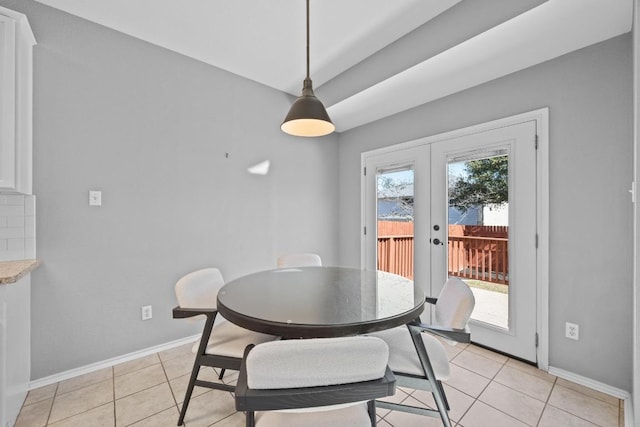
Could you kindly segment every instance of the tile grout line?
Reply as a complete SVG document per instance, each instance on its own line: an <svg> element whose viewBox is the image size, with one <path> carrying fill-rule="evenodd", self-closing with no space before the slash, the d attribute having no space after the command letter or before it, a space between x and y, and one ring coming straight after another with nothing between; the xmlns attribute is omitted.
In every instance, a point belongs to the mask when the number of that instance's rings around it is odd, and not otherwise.
<svg viewBox="0 0 640 427"><path fill-rule="evenodd" d="M547 407L551 407L571 415L582 420L590 423L596 425L600 426L600 424L597 424L595 421L585 418L581 415L576 414L566 409L567 408L562 408L548 402L548 399L545 405L545 410ZM583 396L592 398L596 400L600 400L586 394L581 393L575 390L569 389L570 390L580 394ZM562 387L562 385L556 384L554 382L554 385L548 398L550 398L553 391L557 386ZM599 402L608 403L602 401Z"/></svg>
<svg viewBox="0 0 640 427"><path fill-rule="evenodd" d="M180 408L178 405L177 398L173 389L171 386L169 378L164 365L164 362L160 356L158 355L162 369L168 384L175 404L179 414L180 410Z"/></svg>
<svg viewBox="0 0 640 427"><path fill-rule="evenodd" d="M56 398L58 394L58 391L60 383L58 382L56 385L54 393L52 400L51 406L49 409L49 410L45 424L45 426L48 426L50 420L53 407L54 403L55 405Z"/></svg>
<svg viewBox="0 0 640 427"><path fill-rule="evenodd" d="M544 402L544 406L536 424L534 425L538 426L547 407L550 406L554 408L576 417L584 421L597 425L599 425L593 421L587 419L561 408L559 408L549 403L549 400L555 388L562 385L558 384L558 377L555 375L553 381L550 381L552 385L551 389ZM599 398L568 387L564 387L581 395L612 406L615 406L604 400ZM480 400L483 403L517 420L522 422L521 420L494 407ZM536 375L529 374L526 370L522 370L515 367L511 368L518 370L519 373L534 376ZM495 376L490 383L495 381L496 383L513 390L520 391L494 380ZM508 364L508 361L514 359L508 358L501 370ZM532 396L522 393L527 396L539 401L539 400ZM479 397L475 400L479 400L480 394ZM621 417L618 414L618 419ZM620 399L618 399L619 403Z"/></svg>
<svg viewBox="0 0 640 427"><path fill-rule="evenodd" d="M112 400L114 415L114 426L117 425L117 417L116 402L117 400L115 394L115 381L116 377L115 372L115 366L110 367L112 376ZM137 391L129 395L121 397L120 399L128 397L140 392L153 388L166 382L172 392L163 364L162 366L166 381L159 384L156 384ZM94 408L90 408L85 411L78 413L57 421L58 422L86 413L103 405L99 405ZM62 394L63 395L81 390L96 384L106 381L100 381L96 383L87 385ZM155 362L154 364L128 372L118 376L122 376L137 372L150 366L155 365ZM60 383L56 383L56 390L54 398L59 396L57 392L59 388ZM52 404L47 421L46 425L48 427L53 405ZM157 414L153 414L148 417L142 418L145 419ZM140 419L135 422L141 421Z"/></svg>
<svg viewBox="0 0 640 427"><path fill-rule="evenodd" d="M50 409L45 426L49 426L50 419L53 406L57 397L66 395L101 383L107 382L109 380L104 380L91 384L87 385L71 391L58 395L57 391L58 391L60 383L56 383L56 392L54 397L54 401ZM52 424L58 423L80 415L85 414L93 410L106 405L113 402L114 408L114 417L115 415L115 401L110 401L91 408L89 408L83 411L66 417L56 421ZM114 393L112 384L112 394Z"/></svg>
<svg viewBox="0 0 640 427"><path fill-rule="evenodd" d="M47 426L50 416L55 398L55 395L57 391L58 383L55 383L56 389L51 397L43 399L33 402L29 404L25 404L26 401L30 392L28 392L18 414L16 418L16 426L20 418L23 414L23 410L37 404L45 401L51 399L51 405L49 408L46 420L44 426Z"/></svg>
<svg viewBox="0 0 640 427"><path fill-rule="evenodd" d="M497 375L507 364L510 359L508 357L502 362L498 362L498 361L487 357L468 349L470 345L467 346L450 359L449 362L450 363L459 356L466 351L468 351L475 356L479 356L491 361L492 361L502 365L491 378L485 376L458 364L453 363L460 368L480 376L490 381L487 384L479 393L477 397L475 397L449 384L443 383L455 390L473 399L473 403L463 412L459 419L455 424L458 425L467 414L473 405L478 401L480 396L495 379ZM480 402L492 408L504 413L498 409L481 401ZM426 403L416 399L417 400L429 407L431 406ZM512 418L517 419L517 418L505 413ZM408 395L412 396L413 392ZM496 382L497 384L501 383Z"/></svg>
<svg viewBox="0 0 640 427"><path fill-rule="evenodd" d="M167 374L162 361L158 353L157 356L160 361L160 365L163 371L165 381L159 384L153 385L141 390L136 391L136 392L120 398L121 399L131 396L140 392L145 391L163 384L166 383L172 395L174 402L177 408L177 402ZM147 416L138 420L133 421L133 422L127 426L130 426L150 418L169 409L170 407L159 410L159 412L154 413ZM123 376L133 372L137 372L150 366L156 365L154 364L132 371L122 375ZM115 400L114 402L114 409L115 407ZM179 413L179 407L178 410Z"/></svg>
<svg viewBox="0 0 640 427"><path fill-rule="evenodd" d="M556 377L552 383L552 387L548 395L546 400L544 402L544 406L542 411L535 426L538 426L547 407L550 406L574 416L582 420L593 424L603 427L591 420L588 420L579 415L577 415L564 409L556 407L548 402L554 389L558 386L562 387L562 385L558 384L557 385L558 377ZM583 396L588 397L601 402L609 404L607 402L579 391L564 387ZM481 401L483 403L521 422L526 423L513 416L502 411L501 410ZM497 383L502 385L513 390L518 391L510 387L497 382ZM526 374L526 372L522 371L521 372ZM491 382L494 382L493 378ZM536 400L538 399L531 397ZM619 420L619 414L618 417Z"/></svg>
<svg viewBox="0 0 640 427"><path fill-rule="evenodd" d="M113 407L113 426L116 427L117 425L117 416L116 405L115 384L115 368L116 367L112 366L112 387Z"/></svg>
<svg viewBox="0 0 640 427"><path fill-rule="evenodd" d="M613 397L618 401L617 405L609 402L606 400L587 393L583 393L582 391L572 388L562 384L557 384L558 387L561 387L576 393L578 393L583 396L599 401L599 402L607 404L611 406L616 406L618 410L619 408L620 410L620 405L623 400L614 396L607 395L606 393L598 392L608 396ZM584 386L580 386L582 387L589 388L585 386Z"/></svg>
<svg viewBox="0 0 640 427"><path fill-rule="evenodd" d="M457 424L459 424L468 413L475 404L479 401L484 404L490 407L494 408L493 407L480 400L480 397L494 380L497 375L506 365L509 360L508 356L500 367L489 381L485 387L479 392L477 397L474 398L474 401L469 407L461 416ZM475 354L472 350L471 353L489 360L493 360L476 353ZM469 346L467 346L464 350L456 355L456 357L461 354L465 351L467 351ZM467 369L459 365L458 365L456 365L464 369ZM503 413L505 413L496 408L495 409ZM468 370L472 372L474 371ZM481 376L481 374L477 374ZM515 417L511 417L515 419Z"/></svg>
<svg viewBox="0 0 640 427"><path fill-rule="evenodd" d="M545 410L549 406L566 413L579 419L597 426L602 427L602 425L595 422L595 421L587 419L582 416L569 411L563 408L558 407L548 402L553 391L557 387L562 387L586 397L596 400L602 403L608 404L612 406L616 406L605 401L595 397L570 388L557 383L558 378L557 376L555 381L546 403L545 406ZM620 415L618 410L618 425L620 422Z"/></svg>
<svg viewBox="0 0 640 427"><path fill-rule="evenodd" d="M454 424L458 425L460 421L464 418L471 408L476 402L478 398L473 396L469 395L461 390L460 390L448 384L446 384L450 387L472 398L473 402L469 406L461 415L458 421ZM454 359L455 359L461 354L467 350L470 344L467 344L464 348L449 360L449 363L452 363ZM458 366L463 369L467 370L469 369L467 369L456 364L456 366ZM478 397L485 390L483 389L478 395ZM472 373L473 371L468 370Z"/></svg>
<svg viewBox="0 0 640 427"><path fill-rule="evenodd" d="M554 389L556 385L558 377L555 377L553 383L552 381L552 386L544 402L544 406L537 423L536 422L536 427L539 426L539 425L546 410L548 406L554 406L549 404L549 400Z"/></svg>

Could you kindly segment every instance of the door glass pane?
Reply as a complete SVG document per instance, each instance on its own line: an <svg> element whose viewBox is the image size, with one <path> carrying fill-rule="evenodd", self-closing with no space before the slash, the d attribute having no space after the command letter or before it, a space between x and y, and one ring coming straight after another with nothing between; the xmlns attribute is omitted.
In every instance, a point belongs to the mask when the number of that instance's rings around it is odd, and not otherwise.
<svg viewBox="0 0 640 427"><path fill-rule="evenodd" d="M505 329L509 329L509 238L509 220L508 185L509 157L505 149L489 152L473 153L448 159L448 275L462 278L472 288L476 301L475 308L472 315L472 319Z"/></svg>
<svg viewBox="0 0 640 427"><path fill-rule="evenodd" d="M414 173L412 165L398 168L388 169L379 169L376 176L377 192L377 269L393 273L412 279L414 274Z"/></svg>

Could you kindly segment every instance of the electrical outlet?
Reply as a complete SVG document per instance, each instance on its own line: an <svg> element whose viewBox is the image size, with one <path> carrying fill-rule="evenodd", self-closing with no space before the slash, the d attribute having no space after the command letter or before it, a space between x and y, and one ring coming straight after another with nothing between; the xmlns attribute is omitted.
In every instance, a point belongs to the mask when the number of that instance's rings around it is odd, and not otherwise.
<svg viewBox="0 0 640 427"><path fill-rule="evenodd" d="M565 327L565 335L567 338L575 340L579 340L579 325L577 324L566 322Z"/></svg>
<svg viewBox="0 0 640 427"><path fill-rule="evenodd" d="M142 320L148 320L152 318L152 306L150 305L146 306L142 306L141 309L141 316Z"/></svg>

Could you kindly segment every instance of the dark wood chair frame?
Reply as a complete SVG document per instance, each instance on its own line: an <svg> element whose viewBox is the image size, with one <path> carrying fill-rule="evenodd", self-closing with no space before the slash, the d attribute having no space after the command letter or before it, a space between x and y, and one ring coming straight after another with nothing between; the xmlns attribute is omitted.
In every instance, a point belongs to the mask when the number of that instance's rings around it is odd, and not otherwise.
<svg viewBox="0 0 640 427"><path fill-rule="evenodd" d="M371 422L371 426L376 427L376 399L393 395L395 391L396 379L388 366L383 377L375 380L344 384L313 387L259 390L249 388L247 382L246 364L245 363L246 357L254 346L250 344L245 350L243 361L240 370L235 393L236 410L246 412L246 427L255 427L255 411L262 411L303 408L333 405L352 402L367 401L368 411Z"/></svg>
<svg viewBox="0 0 640 427"><path fill-rule="evenodd" d="M417 353L424 375L415 375L393 371L396 377L397 385L432 392L437 409L430 409L382 401L377 402L378 407L392 410L396 410L434 417L440 417L445 427L451 427L448 411L450 407L441 381L437 380L421 336L422 333L427 332L461 343L470 343L470 333L468 329L457 329L445 328L433 325L423 324L419 318L406 325ZM437 298L427 297L426 302L433 305L437 302Z"/></svg>
<svg viewBox="0 0 640 427"><path fill-rule="evenodd" d="M188 308L175 307L173 310L173 319L188 318L200 315L205 315L206 319L196 356L177 425L179 426L183 424L187 409L193 390L196 385L213 389L234 392L236 386L197 379L201 366L208 366L222 369L219 378L221 380L226 369L239 370L242 362L242 358L231 357L212 354L206 354L206 350L213 327L216 316L218 312L216 309Z"/></svg>

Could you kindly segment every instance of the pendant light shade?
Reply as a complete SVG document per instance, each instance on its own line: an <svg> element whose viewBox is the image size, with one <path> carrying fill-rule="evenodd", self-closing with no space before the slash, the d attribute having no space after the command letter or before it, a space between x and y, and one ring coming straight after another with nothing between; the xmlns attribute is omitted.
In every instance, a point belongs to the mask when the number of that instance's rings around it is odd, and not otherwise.
<svg viewBox="0 0 640 427"><path fill-rule="evenodd" d="M302 95L296 99L281 126L281 130L294 136L311 137L323 136L332 133L335 129L321 101L315 96L312 86L312 82L309 76L309 0L307 2L307 75L303 83Z"/></svg>
<svg viewBox="0 0 640 427"><path fill-rule="evenodd" d="M331 133L336 129L331 121L322 103L314 94L312 87L312 83L310 79L305 79L301 96L296 99L281 126L282 131L291 135L307 137L323 136Z"/></svg>

